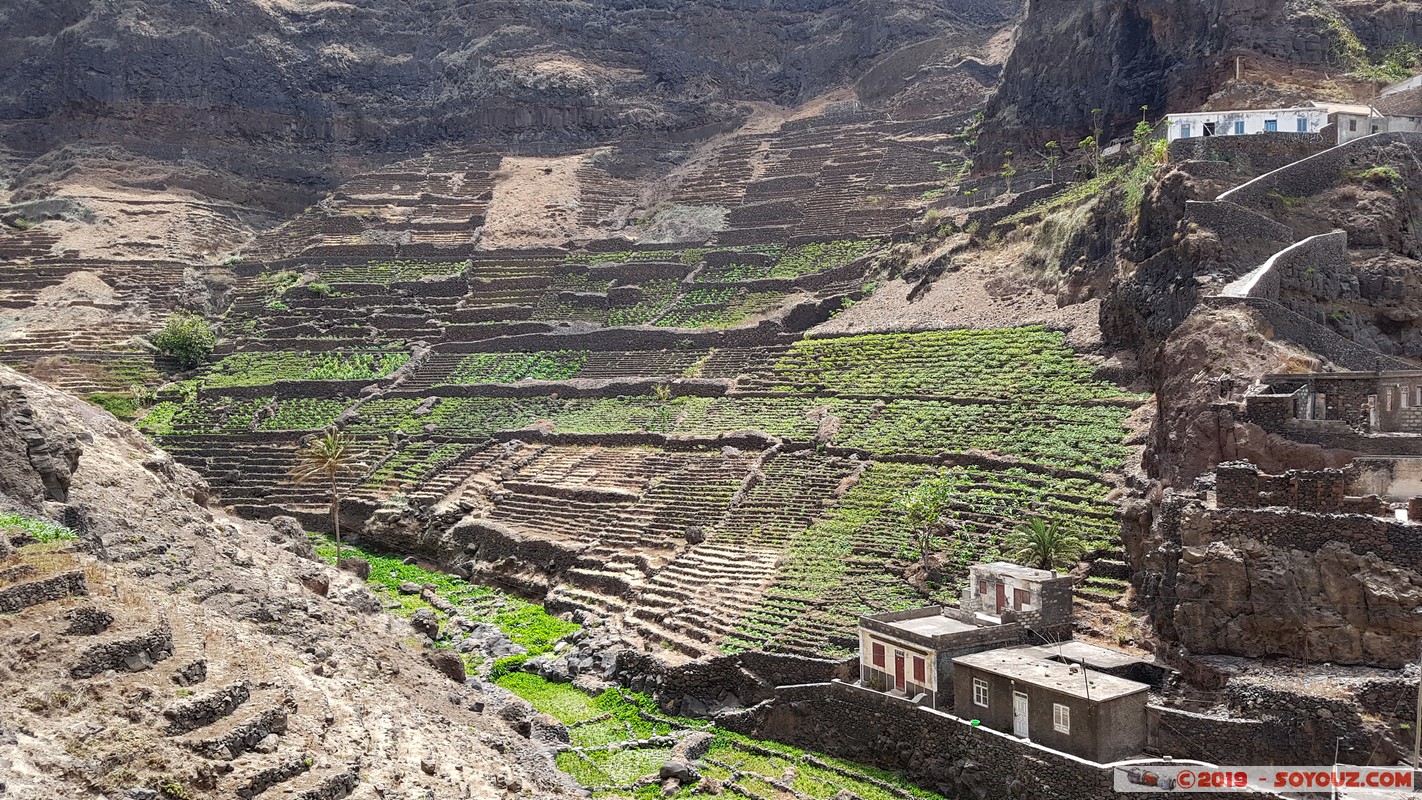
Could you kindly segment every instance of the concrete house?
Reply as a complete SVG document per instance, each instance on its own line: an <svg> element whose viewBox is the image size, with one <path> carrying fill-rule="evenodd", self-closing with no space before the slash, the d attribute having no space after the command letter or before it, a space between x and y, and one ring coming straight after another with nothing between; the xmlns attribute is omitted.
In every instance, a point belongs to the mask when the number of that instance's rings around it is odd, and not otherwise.
<svg viewBox="0 0 1422 800"><path fill-rule="evenodd" d="M1206 112L1171 114L1166 117L1166 138L1170 141L1206 136L1247 135L1272 132L1317 133L1329 123L1329 111L1311 105L1289 108Z"/></svg>
<svg viewBox="0 0 1422 800"><path fill-rule="evenodd" d="M968 585L963 592L960 607L965 611L983 615L995 621L1021 621L1033 628L1053 628L1070 625L1073 579L1069 576L1060 576L1054 572L1026 567L1009 562L991 562L970 566Z"/></svg>
<svg viewBox="0 0 1422 800"><path fill-rule="evenodd" d="M972 566L970 585L959 608L935 606L861 617L859 623L860 649L860 685L942 710L954 707L953 658L994 648L1070 638L1072 578L1001 561Z"/></svg>
<svg viewBox="0 0 1422 800"><path fill-rule="evenodd" d="M921 705L948 710L953 704L953 657L1005 645L1019 644L1023 637L1021 625L1000 625L950 607L931 606L923 608L861 617L859 624L860 646L860 682L863 686L892 695L917 700Z"/></svg>
<svg viewBox="0 0 1422 800"><path fill-rule="evenodd" d="M1148 684L1104 673L1081 663L1065 663L1048 656L1049 647L1004 648L954 658L954 714L961 718L978 720L986 727L1012 734L1047 747L1103 764L1139 755L1146 743Z"/></svg>

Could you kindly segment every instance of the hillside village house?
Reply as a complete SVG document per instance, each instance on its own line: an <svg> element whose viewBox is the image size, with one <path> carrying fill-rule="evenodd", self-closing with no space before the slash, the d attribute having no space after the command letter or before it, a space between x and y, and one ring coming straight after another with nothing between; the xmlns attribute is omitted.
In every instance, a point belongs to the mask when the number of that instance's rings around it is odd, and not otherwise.
<svg viewBox="0 0 1422 800"><path fill-rule="evenodd" d="M1082 758L1104 763L1140 754L1147 744L1147 703L1149 687L1161 684L1168 670L1131 654L1071 640L1072 577L1006 562L973 564L960 607L936 606L860 617L860 687L903 699Z"/></svg>
<svg viewBox="0 0 1422 800"><path fill-rule="evenodd" d="M1070 636L1072 578L1005 562L973 565L969 585L958 608L936 606L861 617L859 626L860 644L860 684L934 708L953 707L953 657L997 647L1062 639Z"/></svg>
<svg viewBox="0 0 1422 800"><path fill-rule="evenodd" d="M1104 764L1141 754L1147 739L1148 684L1108 674L1079 663L1052 658L1050 646L997 649L955 658L954 714L961 718L978 720L984 726L1030 740L1047 747Z"/></svg>
<svg viewBox="0 0 1422 800"><path fill-rule="evenodd" d="M1370 105L1314 102L1304 106L1286 108L1196 112L1167 115L1165 127L1167 141L1198 137L1244 135L1267 133L1321 133L1327 128L1332 131L1335 142L1340 144L1363 136L1392 131L1419 131L1418 118L1402 115L1390 116Z"/></svg>

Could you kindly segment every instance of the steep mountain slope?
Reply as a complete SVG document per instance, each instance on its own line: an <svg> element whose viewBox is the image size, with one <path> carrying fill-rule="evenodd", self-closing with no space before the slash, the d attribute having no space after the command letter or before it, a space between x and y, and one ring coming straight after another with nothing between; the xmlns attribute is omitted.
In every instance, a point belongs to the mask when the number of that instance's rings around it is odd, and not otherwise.
<svg viewBox="0 0 1422 800"><path fill-rule="evenodd" d="M361 581L309 559L310 547L297 530L252 524L207 506L207 488L199 478L104 412L0 367L0 478L0 673L0 788L19 800L93 795L151 797L232 798L271 787L263 797L497 797L509 786L527 787L537 797L573 796L549 760L495 716L475 711L486 698L476 685L457 686L426 663L411 627L386 614ZM36 520L61 520L79 534L76 541L43 543L49 522L16 527L11 511Z"/></svg>

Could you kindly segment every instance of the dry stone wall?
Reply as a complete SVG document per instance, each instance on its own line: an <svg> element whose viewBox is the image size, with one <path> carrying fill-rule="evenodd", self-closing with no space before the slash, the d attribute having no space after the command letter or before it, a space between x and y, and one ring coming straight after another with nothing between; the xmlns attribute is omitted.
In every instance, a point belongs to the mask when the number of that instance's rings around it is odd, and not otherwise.
<svg viewBox="0 0 1422 800"><path fill-rule="evenodd" d="M1221 654L1249 657L1286 656L1305 660L1396 668L1415 659L1422 626L1414 610L1422 604L1422 542L1417 527L1370 515L1310 512L1284 508L1216 508L1184 495L1170 495L1162 505L1153 530L1155 549L1142 555L1143 570L1138 576L1143 601L1152 608L1157 628L1196 655Z"/></svg>
<svg viewBox="0 0 1422 800"><path fill-rule="evenodd" d="M1005 796L1020 800L1091 800L1114 797L1112 770L934 710L915 705L910 701L837 681L830 683L781 688L774 700L742 714L718 717L718 724L746 734L777 741L901 773L917 785L960 800L996 800Z"/></svg>

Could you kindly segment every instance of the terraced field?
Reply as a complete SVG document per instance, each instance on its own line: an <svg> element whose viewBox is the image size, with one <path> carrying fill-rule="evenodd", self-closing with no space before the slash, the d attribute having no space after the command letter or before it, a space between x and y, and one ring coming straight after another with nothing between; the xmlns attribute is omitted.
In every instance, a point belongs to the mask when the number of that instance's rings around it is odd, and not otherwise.
<svg viewBox="0 0 1422 800"><path fill-rule="evenodd" d="M935 163L957 146L941 119L926 136L943 150L907 149L888 159L889 145L856 120L789 122L779 133L729 142L669 189L672 203L726 208L727 228L685 247L593 240L580 248L486 249L478 242L501 157L484 153L437 153L365 174L223 265L218 351L204 366L182 375L131 342L179 304L172 287L194 284L189 265L68 264L42 247L0 267L0 300L17 309L85 267L113 279L118 299L142 305L145 314L85 333L36 335L1 355L84 391L107 406L140 414L142 430L204 476L226 504L250 516L294 515L321 527L328 498L289 479L302 438L333 425L353 435L360 469L338 481L348 527L397 516L425 530L405 534L478 574L541 595L555 611L582 609L614 617L686 657L747 648L809 654L842 654L851 646L854 616L954 598L970 561L995 555L1007 533L1031 515L1058 518L1093 543L1096 557L1118 558L1113 505L1106 499L1131 451L1123 444L1125 420L1142 400L1097 377L1092 359L1069 349L1063 333L1037 327L819 336L816 327L885 280L881 256L908 217L897 200L869 209L856 199L869 192L916 197L941 181ZM909 581L916 558L897 501L926 480L942 484L960 524L952 541L939 543L945 580L924 594ZM602 180L588 165L579 180Z"/></svg>
<svg viewBox="0 0 1422 800"><path fill-rule="evenodd" d="M597 798L639 800L665 797L656 775L672 752L672 740L689 732L704 732L712 737L699 771L704 780L668 796L684 800L717 796L760 798L859 798L863 800L943 800L939 795L914 787L894 775L785 745L742 736L696 720L666 716L645 696L612 688L592 697L569 685L551 683L534 675L515 673L498 679L496 683L529 701L539 711L553 717L568 727L571 743L556 756L557 765Z"/></svg>
<svg viewBox="0 0 1422 800"><path fill-rule="evenodd" d="M180 458L206 474L227 501L249 514L297 513L319 523L323 499L301 498L286 478L299 437L337 424L356 436L364 471L345 480L349 509L364 516L390 497L433 509L464 508L467 517L555 547L565 565L548 578L550 607L614 615L642 634L688 656L750 648L802 654L843 655L851 650L856 616L954 598L971 562L995 556L1005 536L1028 516L1061 519L1108 559L1118 555L1109 477L1129 455L1122 424L1140 400L1093 376L1092 364L1068 348L1061 332L1027 327L810 338L792 332L749 329L730 339L699 332L516 333L468 342L444 340L425 350L362 347L253 349L228 354L156 403L141 425ZM925 480L944 487L960 528L940 549L946 579L928 598L905 577L917 559L897 501ZM589 266L699 263L705 254L656 252L645 258L585 256Z"/></svg>

